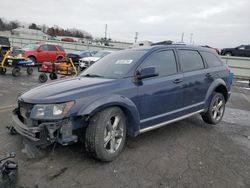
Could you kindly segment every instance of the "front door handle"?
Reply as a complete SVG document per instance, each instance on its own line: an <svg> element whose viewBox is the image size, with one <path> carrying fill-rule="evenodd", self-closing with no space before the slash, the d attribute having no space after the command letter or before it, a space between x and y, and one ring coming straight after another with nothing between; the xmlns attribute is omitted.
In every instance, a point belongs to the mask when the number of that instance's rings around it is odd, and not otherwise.
<svg viewBox="0 0 250 188"><path fill-rule="evenodd" d="M180 79L177 79L172 82L176 84L183 82L182 81L184 80Z"/></svg>

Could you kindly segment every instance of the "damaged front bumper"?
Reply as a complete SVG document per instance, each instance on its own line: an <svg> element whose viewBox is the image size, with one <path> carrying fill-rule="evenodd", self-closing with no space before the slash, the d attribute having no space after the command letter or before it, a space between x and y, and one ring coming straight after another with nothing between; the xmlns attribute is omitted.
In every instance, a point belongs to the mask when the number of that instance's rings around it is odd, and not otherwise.
<svg viewBox="0 0 250 188"><path fill-rule="evenodd" d="M72 123L69 119L65 119L54 121L46 121L40 122L35 126L28 126L21 121L20 114L18 109L15 109L12 114L12 118L13 122L12 127L18 133L27 139L33 142L35 145L40 146L49 145L55 142L57 142L63 145L67 145L71 143L74 143L78 141L77 135L73 135L73 128Z"/></svg>

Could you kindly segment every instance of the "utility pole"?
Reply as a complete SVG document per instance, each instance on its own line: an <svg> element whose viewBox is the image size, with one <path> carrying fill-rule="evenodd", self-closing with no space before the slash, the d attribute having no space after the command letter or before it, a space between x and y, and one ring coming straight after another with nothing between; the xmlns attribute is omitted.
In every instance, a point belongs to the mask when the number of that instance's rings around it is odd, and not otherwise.
<svg viewBox="0 0 250 188"><path fill-rule="evenodd" d="M105 24L105 37L104 38L106 42L107 39L107 24Z"/></svg>
<svg viewBox="0 0 250 188"><path fill-rule="evenodd" d="M138 38L139 32L135 32L135 36L134 40L135 38L135 43L136 43Z"/></svg>
<svg viewBox="0 0 250 188"><path fill-rule="evenodd" d="M190 44L192 44L193 36L195 34L191 33L190 36Z"/></svg>
<svg viewBox="0 0 250 188"><path fill-rule="evenodd" d="M181 40L182 44L184 41L184 33L182 33Z"/></svg>

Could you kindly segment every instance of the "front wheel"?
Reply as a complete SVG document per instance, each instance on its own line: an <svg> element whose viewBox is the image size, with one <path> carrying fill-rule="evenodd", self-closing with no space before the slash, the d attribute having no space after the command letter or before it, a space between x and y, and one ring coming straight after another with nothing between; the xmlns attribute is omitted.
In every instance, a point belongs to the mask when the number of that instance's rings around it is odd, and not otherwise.
<svg viewBox="0 0 250 188"><path fill-rule="evenodd" d="M55 73L50 73L49 77L50 77L51 80L53 80L57 79L57 74Z"/></svg>
<svg viewBox="0 0 250 188"><path fill-rule="evenodd" d="M38 78L41 83L43 83L47 81L47 79L48 79L46 74L44 73L43 73L39 75L39 78Z"/></svg>
<svg viewBox="0 0 250 188"><path fill-rule="evenodd" d="M224 114L225 108L225 100L224 96L220 93L214 93L210 103L209 108L203 115L202 113L202 119L207 123L212 124L216 124L220 122Z"/></svg>
<svg viewBox="0 0 250 188"><path fill-rule="evenodd" d="M126 120L125 116L123 112L120 108L116 107L111 107L113 108L108 108L101 111L94 115L91 119L86 131L85 142L86 150L94 157L99 160L108 162L114 160L120 153L123 149L126 137Z"/></svg>

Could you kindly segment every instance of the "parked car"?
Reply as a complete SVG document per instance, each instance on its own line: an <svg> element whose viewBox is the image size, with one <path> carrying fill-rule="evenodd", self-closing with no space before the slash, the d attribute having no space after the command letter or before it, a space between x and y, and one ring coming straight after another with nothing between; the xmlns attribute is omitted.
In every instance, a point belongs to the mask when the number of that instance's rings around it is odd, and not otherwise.
<svg viewBox="0 0 250 188"><path fill-rule="evenodd" d="M100 51L98 52L92 56L88 57L81 58L80 61L80 69L83 70L93 64L100 59L109 54L113 52L111 51Z"/></svg>
<svg viewBox="0 0 250 188"><path fill-rule="evenodd" d="M228 100L230 95L229 69L215 52L207 48L178 45L167 45L118 51L106 56L91 66L78 77L52 83L34 88L18 97L18 106L13 112L13 129L28 139L33 146L39 147L49 145L56 142L65 145L83 140L87 151L94 157L103 161L112 161L117 157L124 147L126 136L134 137L142 133L155 129L196 114L201 114L204 121L210 124L218 124L222 119L225 109L225 104Z"/></svg>
<svg viewBox="0 0 250 188"><path fill-rule="evenodd" d="M80 59L86 57L90 57L92 56L91 52L87 51L80 51L82 52L68 53L67 56L69 58L71 58L75 65L79 66Z"/></svg>
<svg viewBox="0 0 250 188"><path fill-rule="evenodd" d="M250 45L241 45L235 48L225 48L221 50L221 55L230 56L237 56L250 57Z"/></svg>
<svg viewBox="0 0 250 188"><path fill-rule="evenodd" d="M68 42L77 42L72 38L62 38L61 41Z"/></svg>
<svg viewBox="0 0 250 188"><path fill-rule="evenodd" d="M62 47L58 45L52 44L42 44L39 43L35 44L29 44L23 47L25 57L27 57L36 63L40 63L48 61L53 61L60 60L66 57L66 53Z"/></svg>

